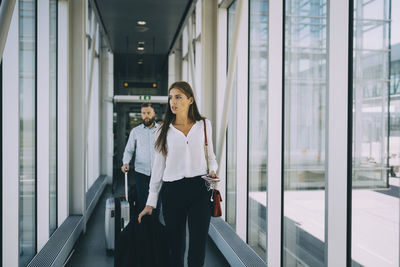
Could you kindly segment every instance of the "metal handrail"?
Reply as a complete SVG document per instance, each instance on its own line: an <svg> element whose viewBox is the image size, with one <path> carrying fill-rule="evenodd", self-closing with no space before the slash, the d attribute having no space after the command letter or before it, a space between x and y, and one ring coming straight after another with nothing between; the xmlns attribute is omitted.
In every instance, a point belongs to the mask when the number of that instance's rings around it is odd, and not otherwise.
<svg viewBox="0 0 400 267"><path fill-rule="evenodd" d="M2 60L3 53L5 46L9 29L11 23L12 15L14 11L15 4L16 0L3 0L0 5L0 63Z"/></svg>

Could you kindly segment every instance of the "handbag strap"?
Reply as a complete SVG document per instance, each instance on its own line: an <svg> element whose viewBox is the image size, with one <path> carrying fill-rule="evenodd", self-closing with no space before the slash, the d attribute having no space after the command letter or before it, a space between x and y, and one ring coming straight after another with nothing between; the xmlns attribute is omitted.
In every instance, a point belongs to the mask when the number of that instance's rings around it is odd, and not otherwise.
<svg viewBox="0 0 400 267"><path fill-rule="evenodd" d="M208 149L207 133L206 130L206 123L205 119L203 119L204 127L205 144L205 152L207 167L207 174L209 174L209 164Z"/></svg>

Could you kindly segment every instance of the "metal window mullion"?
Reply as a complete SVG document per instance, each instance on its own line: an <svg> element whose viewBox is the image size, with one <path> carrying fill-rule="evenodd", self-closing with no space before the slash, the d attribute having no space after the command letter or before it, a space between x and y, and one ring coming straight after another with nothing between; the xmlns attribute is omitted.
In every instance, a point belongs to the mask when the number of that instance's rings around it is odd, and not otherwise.
<svg viewBox="0 0 400 267"><path fill-rule="evenodd" d="M1 266L18 266L19 260L19 162L19 151L20 147L19 140L19 70L19 53L19 24L18 7L17 5L12 14L12 18L10 24L8 37L5 43L4 50L2 83L3 81L2 92L2 139L2 167L3 165L2 174L2 185L3 192L1 192L3 206L2 209L2 261ZM6 3L3 1L2 6Z"/></svg>
<svg viewBox="0 0 400 267"><path fill-rule="evenodd" d="M327 104L328 110L327 114L326 149L326 169L327 169L325 210L326 214L325 226L326 254L326 264L328 267L341 266L346 266L347 244L348 235L347 228L348 197L346 193L348 189L348 165L351 160L351 155L348 155L349 137L348 121L349 117L348 111L349 101L348 97L349 83L349 40L349 9L351 1L347 0L328 1L328 32L327 36L328 44L328 91Z"/></svg>
<svg viewBox="0 0 400 267"><path fill-rule="evenodd" d="M247 170L248 152L248 90L248 12L249 0L243 0L243 7L240 25L241 29L239 30L240 34L238 42L238 50L241 51L238 55L236 68L237 72L237 85L236 96L237 100L236 107L232 107L231 112L236 112L237 127L236 128L236 152L237 154L236 171L236 230L238 235L247 243L247 211L248 207L247 202L247 188L248 172Z"/></svg>
<svg viewBox="0 0 400 267"><path fill-rule="evenodd" d="M282 168L283 164L282 160L283 124L283 78L284 74L283 69L283 45L284 47L283 37L284 29L283 24L284 0L277 1L269 1L269 20L268 57L268 146L267 157L268 157L267 180L267 262L269 266L281 266L281 246L282 242L281 238L282 218L282 183L283 175Z"/></svg>
<svg viewBox="0 0 400 267"><path fill-rule="evenodd" d="M37 147L37 222L37 250L39 251L45 244L49 237L49 193L50 163L50 144L49 140L50 136L50 58L49 50L50 46L50 5L49 0L38 1L38 10L37 14L41 14L37 18L37 59L38 57L37 66Z"/></svg>
<svg viewBox="0 0 400 267"><path fill-rule="evenodd" d="M219 8L217 18L218 16L217 29L217 49L216 56L217 60L216 73L216 88L219 88L216 93L216 112L215 116L216 120L216 125L220 126L214 131L215 136L220 136L220 131L222 131L220 122L222 121L223 105L219 104L224 102L225 92L224 90L226 87L227 52L226 53L227 47L227 13L228 13L226 8ZM223 154L221 156L221 161L218 166L219 171L218 171L221 181L218 187L222 195L226 200L226 151L225 149L219 152ZM227 204L225 200L221 204L223 212L222 217L225 221L226 217L226 208ZM213 146L218 146L217 141Z"/></svg>
<svg viewBox="0 0 400 267"><path fill-rule="evenodd" d="M68 211L68 178L69 170L68 166L69 162L68 157L68 133L69 129L68 110L68 101L69 97L68 90L68 21L68 2L65 0L58 0L57 47L57 161L57 216L58 226L62 224L69 214Z"/></svg>

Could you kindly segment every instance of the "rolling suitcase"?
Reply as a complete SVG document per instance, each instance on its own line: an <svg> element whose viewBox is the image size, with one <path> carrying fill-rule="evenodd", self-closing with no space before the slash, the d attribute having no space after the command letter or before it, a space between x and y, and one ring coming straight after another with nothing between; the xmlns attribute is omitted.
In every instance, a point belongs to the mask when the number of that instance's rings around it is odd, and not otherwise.
<svg viewBox="0 0 400 267"><path fill-rule="evenodd" d="M130 218L130 205L128 201L128 183L127 179L129 173L125 172L125 196L116 198L112 197L108 198L106 202L105 215L105 237L106 249L110 252L115 250L116 241L119 233L123 229L128 225Z"/></svg>

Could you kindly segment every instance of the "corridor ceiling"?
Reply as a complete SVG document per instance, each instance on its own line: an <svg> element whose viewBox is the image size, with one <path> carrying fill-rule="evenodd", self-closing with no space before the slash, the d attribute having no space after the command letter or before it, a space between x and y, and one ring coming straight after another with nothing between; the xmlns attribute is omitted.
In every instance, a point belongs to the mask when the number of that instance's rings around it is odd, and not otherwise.
<svg viewBox="0 0 400 267"><path fill-rule="evenodd" d="M141 55L145 58L151 55L157 55L166 56L182 21L193 0L93 0L99 12L106 31L109 37L112 49L115 54L136 54ZM144 42L144 51L138 51L139 42ZM139 21L145 21L147 25L141 26L136 23Z"/></svg>

